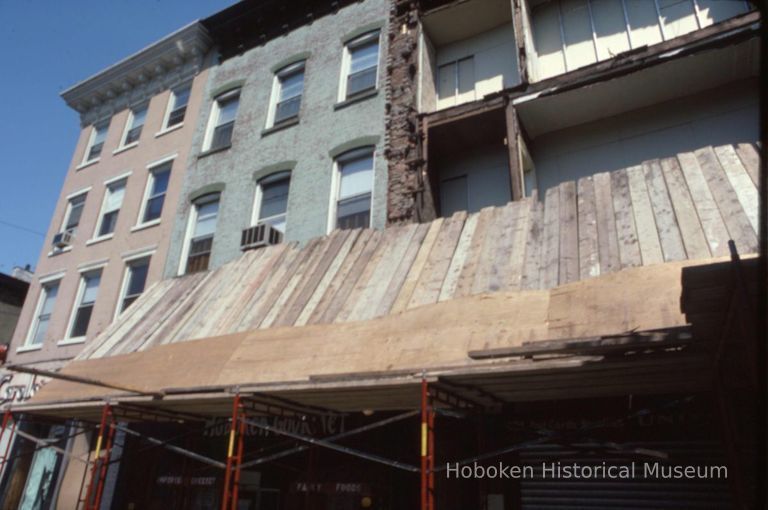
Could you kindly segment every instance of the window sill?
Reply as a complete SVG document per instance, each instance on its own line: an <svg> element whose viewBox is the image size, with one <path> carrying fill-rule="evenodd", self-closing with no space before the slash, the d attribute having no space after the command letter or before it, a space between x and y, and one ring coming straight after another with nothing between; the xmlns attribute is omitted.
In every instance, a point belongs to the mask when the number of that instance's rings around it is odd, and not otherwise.
<svg viewBox="0 0 768 510"><path fill-rule="evenodd" d="M52 250L48 252L48 257L52 257L58 255L69 252L73 249L71 245L61 249Z"/></svg>
<svg viewBox="0 0 768 510"><path fill-rule="evenodd" d="M18 353L30 352L42 350L43 344L38 344L40 345L27 345L18 347L15 352Z"/></svg>
<svg viewBox="0 0 768 510"><path fill-rule="evenodd" d="M378 88L373 88L368 90L360 92L355 95L333 105L334 110L339 110L351 105L365 100L373 97L377 96L379 91Z"/></svg>
<svg viewBox="0 0 768 510"><path fill-rule="evenodd" d="M82 337L78 337L65 339L60 341L55 345L59 346L63 346L76 345L85 343L86 338L87 337L83 336Z"/></svg>
<svg viewBox="0 0 768 510"><path fill-rule="evenodd" d="M268 136L268 135L294 126L299 124L300 120L298 116L282 121L278 124L272 126L261 131L261 137Z"/></svg>
<svg viewBox="0 0 768 510"><path fill-rule="evenodd" d="M165 129L160 130L160 131L154 134L155 138L158 138L164 135L182 128L184 125L183 121L180 123Z"/></svg>
<svg viewBox="0 0 768 510"><path fill-rule="evenodd" d="M113 232L112 234L105 235L100 237L93 238L86 241L85 245L88 246L112 239L114 236Z"/></svg>
<svg viewBox="0 0 768 510"><path fill-rule="evenodd" d="M112 154L115 155L136 147L140 144L139 143L138 141L132 143L118 148L118 149L114 150Z"/></svg>
<svg viewBox="0 0 768 510"><path fill-rule="evenodd" d="M159 225L162 221L160 219L156 219L151 221L140 224L135 225L129 229L131 230L129 231L134 232L139 231Z"/></svg>
<svg viewBox="0 0 768 510"><path fill-rule="evenodd" d="M92 160L84 162L79 165L74 169L78 171L90 166L97 164L100 160L100 158L97 158Z"/></svg>
<svg viewBox="0 0 768 510"><path fill-rule="evenodd" d="M230 144L220 147L214 149L210 149L202 152L197 155L197 158L200 159L204 158L210 155L226 151L230 149L232 145Z"/></svg>

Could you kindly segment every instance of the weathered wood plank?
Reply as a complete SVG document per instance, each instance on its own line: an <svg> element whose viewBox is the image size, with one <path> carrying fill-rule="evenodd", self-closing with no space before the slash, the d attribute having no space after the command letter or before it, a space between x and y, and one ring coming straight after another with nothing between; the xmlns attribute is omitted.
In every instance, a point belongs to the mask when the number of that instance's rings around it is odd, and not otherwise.
<svg viewBox="0 0 768 510"><path fill-rule="evenodd" d="M694 205L696 209L712 256L717 257L724 256L729 253L727 243L729 235L722 217L694 153L680 153L677 157L679 163Z"/></svg>
<svg viewBox="0 0 768 510"><path fill-rule="evenodd" d="M576 195L576 182L568 181L559 184L559 231L560 258L559 265L559 284L568 283L579 279L579 257L578 234L578 225Z"/></svg>
<svg viewBox="0 0 768 510"><path fill-rule="evenodd" d="M481 210L478 214L477 224L475 228L466 258L464 266L460 273L454 294L454 297L466 296L471 294L476 272L482 256L482 249L494 212L493 208L488 207Z"/></svg>
<svg viewBox="0 0 768 510"><path fill-rule="evenodd" d="M461 234L452 258L443 283L438 300L443 301L453 298L455 292L458 284L459 278L469 252L472 238L478 222L479 214L470 214L464 223Z"/></svg>
<svg viewBox="0 0 768 510"><path fill-rule="evenodd" d="M521 289L526 290L540 289L541 285L540 272L541 274L542 256L541 249L543 237L544 225L544 204L535 197L532 200L527 233L523 271L521 278Z"/></svg>
<svg viewBox="0 0 768 510"><path fill-rule="evenodd" d="M659 161L651 160L642 164L648 188L649 196L654 214L665 261L671 261L682 260L686 258L686 254L680 231L670 199Z"/></svg>
<svg viewBox="0 0 768 510"><path fill-rule="evenodd" d="M494 292L505 288L510 254L512 248L513 236L513 230L516 226L519 214L519 208L525 204L518 200L500 208L497 214L497 227L495 227L496 236L491 246L490 261L491 262L486 286L479 292Z"/></svg>
<svg viewBox="0 0 768 510"><path fill-rule="evenodd" d="M693 259L706 258L710 256L710 250L695 207L677 159L673 157L661 160L661 166L677 221L688 258Z"/></svg>
<svg viewBox="0 0 768 510"><path fill-rule="evenodd" d="M416 287L407 306L409 308L437 302L444 281L467 215L465 211L460 211L453 215L444 222L422 272Z"/></svg>
<svg viewBox="0 0 768 510"><path fill-rule="evenodd" d="M736 151L745 168L754 184L759 187L760 163L760 154L758 149L754 145L746 143L741 143L736 145Z"/></svg>
<svg viewBox="0 0 768 510"><path fill-rule="evenodd" d="M577 185L577 205L579 249L579 274L581 280L600 275L600 268L598 246L597 221L596 216L594 184L592 176L579 178Z"/></svg>
<svg viewBox="0 0 768 510"><path fill-rule="evenodd" d="M440 218L432 222L426 235L422 242L415 259L400 289L400 291L391 308L391 313L396 313L406 309L431 251L436 241L444 219Z"/></svg>
<svg viewBox="0 0 768 510"><path fill-rule="evenodd" d="M542 251L540 273L540 286L545 289L553 287L558 284L559 274L559 261L560 257L559 248L560 235L559 234L559 221L560 217L559 210L559 187L552 187L546 191L544 207L544 224L542 244Z"/></svg>
<svg viewBox="0 0 768 510"><path fill-rule="evenodd" d="M628 178L626 169L611 172L611 186L613 198L613 206L616 222L619 252L619 257L621 268L641 266L642 261L635 223Z"/></svg>
<svg viewBox="0 0 768 510"><path fill-rule="evenodd" d="M759 205L758 190L755 184L742 164L740 159L731 145L726 145L715 148L715 152L726 175L737 196L742 207L748 218L753 229L757 233L759 230Z"/></svg>
<svg viewBox="0 0 768 510"><path fill-rule="evenodd" d="M634 217L643 265L649 265L663 262L663 255L655 218L650 200L642 166L637 166L627 168L627 172Z"/></svg>
<svg viewBox="0 0 768 510"><path fill-rule="evenodd" d="M507 290L519 290L521 286L522 274L523 275L526 244L526 237L529 227L530 215L532 204L531 198L526 198L516 202L516 214L514 218L514 223L510 226L511 234L511 241L510 252L507 256L508 262L506 271L503 277L503 284L502 289Z"/></svg>
<svg viewBox="0 0 768 510"><path fill-rule="evenodd" d="M400 293L402 287L410 271L411 267L419 252L425 238L431 227L431 223L423 223L417 225L412 237L406 246L405 250L401 259L397 265L375 312L376 317L388 314L392 308Z"/></svg>
<svg viewBox="0 0 768 510"><path fill-rule="evenodd" d="M593 175L593 179L595 190L595 199L598 240L598 249L601 274L617 271L621 268L618 243L618 239L611 187L610 175L607 171Z"/></svg>
<svg viewBox="0 0 768 510"><path fill-rule="evenodd" d="M736 247L740 253L752 253L757 251L757 236L745 212L742 207L734 190L720 165L712 148L708 147L695 151L700 167L719 209L729 234L736 244Z"/></svg>
<svg viewBox="0 0 768 510"><path fill-rule="evenodd" d="M492 267L494 260L494 248L496 240L502 230L501 220L503 213L503 208L497 207L492 207L483 242L480 246L480 254L475 269L475 274L471 289L471 294L486 293L489 287Z"/></svg>

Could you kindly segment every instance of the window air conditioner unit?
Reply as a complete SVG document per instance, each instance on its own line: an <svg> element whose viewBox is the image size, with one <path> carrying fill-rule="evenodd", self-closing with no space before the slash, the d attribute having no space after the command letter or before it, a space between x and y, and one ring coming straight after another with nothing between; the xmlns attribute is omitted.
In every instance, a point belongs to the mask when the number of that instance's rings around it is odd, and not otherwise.
<svg viewBox="0 0 768 510"><path fill-rule="evenodd" d="M73 234L70 232L64 231L66 232L61 232L54 235L52 244L55 248L62 249L71 245L73 240Z"/></svg>
<svg viewBox="0 0 768 510"><path fill-rule="evenodd" d="M283 234L269 224L264 223L244 229L241 238L241 251L259 248L266 246L278 244L282 242Z"/></svg>

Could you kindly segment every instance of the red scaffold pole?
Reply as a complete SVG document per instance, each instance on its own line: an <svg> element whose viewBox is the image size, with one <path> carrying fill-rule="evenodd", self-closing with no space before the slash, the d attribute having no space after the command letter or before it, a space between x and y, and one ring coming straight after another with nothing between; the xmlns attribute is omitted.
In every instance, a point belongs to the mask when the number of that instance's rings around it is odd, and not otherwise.
<svg viewBox="0 0 768 510"><path fill-rule="evenodd" d="M99 510L95 500L96 496L94 492L95 487L98 483L97 473L99 472L99 463L102 444L104 439L104 435L107 423L110 413L110 407L108 403L105 403L102 411L102 415L98 433L96 447L94 452L93 463L91 470L90 482L87 489L85 501L85 510Z"/></svg>
<svg viewBox="0 0 768 510"><path fill-rule="evenodd" d="M224 482L224 488L222 500L221 510L228 510L230 502L230 487L232 479L232 469L234 458L235 439L237 434L240 405L240 395L236 394L233 403L232 418L229 437L227 454L226 467ZM232 497L233 501L235 495L233 491ZM233 502L235 506L237 502Z"/></svg>
<svg viewBox="0 0 768 510"><path fill-rule="evenodd" d="M435 510L435 444L435 412L431 398L428 405L429 409L428 416L428 456L427 454L428 461L427 465L428 471L428 502L427 500L428 510Z"/></svg>
<svg viewBox="0 0 768 510"><path fill-rule="evenodd" d="M101 463L99 477L95 499L94 510L98 510L100 508L101 500L108 470L111 453L116 429L113 416L110 409L109 416L109 431L107 435L107 441L104 450L104 458Z"/></svg>
<svg viewBox="0 0 768 510"><path fill-rule="evenodd" d="M16 422L13 418L10 410L6 410L4 413L2 423L2 427L0 431L0 442L5 436L5 432L7 429L9 422L12 422L10 433L8 437L0 465L0 475L3 473L15 432Z"/></svg>
<svg viewBox="0 0 768 510"><path fill-rule="evenodd" d="M421 428L420 432L421 478L421 501L420 510L428 510L428 461L427 457L428 451L428 417L429 413L428 404L428 382L423 377L421 385Z"/></svg>

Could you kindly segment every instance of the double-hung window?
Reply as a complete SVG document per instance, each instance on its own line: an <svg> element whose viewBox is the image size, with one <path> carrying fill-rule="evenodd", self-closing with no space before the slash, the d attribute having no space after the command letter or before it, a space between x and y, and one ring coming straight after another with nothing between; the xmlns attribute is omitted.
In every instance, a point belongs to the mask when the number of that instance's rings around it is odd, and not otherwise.
<svg viewBox="0 0 768 510"><path fill-rule="evenodd" d="M366 228L370 226L370 218L373 175L373 147L367 147L345 153L336 159L335 180L336 185L335 200L333 206L333 225L339 229Z"/></svg>
<svg viewBox="0 0 768 510"><path fill-rule="evenodd" d="M439 107L448 107L474 100L475 98L475 82L474 57L470 56L462 59L441 65L438 69L438 97Z"/></svg>
<svg viewBox="0 0 768 510"><path fill-rule="evenodd" d="M126 267L125 279L123 285L123 290L118 310L120 314L131 305L144 291L149 267L150 259L149 257L129 262Z"/></svg>
<svg viewBox="0 0 768 510"><path fill-rule="evenodd" d="M191 89L189 85L180 87L171 91L167 115L163 128L167 130L183 123L186 111Z"/></svg>
<svg viewBox="0 0 768 510"><path fill-rule="evenodd" d="M98 292L101 276L101 269L82 274L76 304L70 324L68 339L79 339L86 336L87 331Z"/></svg>
<svg viewBox="0 0 768 510"><path fill-rule="evenodd" d="M273 90L269 127L294 119L298 117L303 92L305 63L303 61L288 66L277 72L275 76L275 80Z"/></svg>
<svg viewBox="0 0 768 510"><path fill-rule="evenodd" d="M343 62L344 71L342 80L340 100L345 100L372 89L376 88L378 72L379 50L379 42L380 34L378 30L363 35L354 39L346 44Z"/></svg>
<svg viewBox="0 0 768 510"><path fill-rule="evenodd" d="M80 221L85 204L87 193L83 193L69 199L65 216L62 226L61 231L71 234L74 234Z"/></svg>
<svg viewBox="0 0 768 510"><path fill-rule="evenodd" d="M104 121L93 126L83 160L83 164L89 163L95 161L100 157L107 134L109 123L108 121Z"/></svg>
<svg viewBox="0 0 768 510"><path fill-rule="evenodd" d="M126 184L126 180L123 179L116 182L111 183L107 185L101 213L98 223L96 237L99 238L112 234L114 232L118 216L124 197Z"/></svg>
<svg viewBox="0 0 768 510"><path fill-rule="evenodd" d="M189 237L185 267L185 274L208 270L213 243L219 207L219 193L213 193L199 198L194 202L190 219Z"/></svg>
<svg viewBox="0 0 768 510"><path fill-rule="evenodd" d="M162 213L165 197L168 187L172 166L172 161L170 161L150 169L149 172L145 202L141 214L141 224L152 222L160 219Z"/></svg>
<svg viewBox="0 0 768 510"><path fill-rule="evenodd" d="M147 109L147 104L130 109L122 142L121 147L125 147L133 144L138 143L146 119Z"/></svg>
<svg viewBox="0 0 768 510"><path fill-rule="evenodd" d="M44 342L53 310L59 287L59 281L42 284L41 292L33 324L31 328L27 339L26 346L31 347L40 346Z"/></svg>
<svg viewBox="0 0 768 510"><path fill-rule="evenodd" d="M214 100L206 140L203 151L211 151L226 148L230 146L239 102L239 90L235 90L222 95Z"/></svg>
<svg viewBox="0 0 768 510"><path fill-rule="evenodd" d="M284 171L267 176L259 181L257 187L255 205L254 211L256 212L255 224L268 224L283 233L285 232L287 207L290 182L290 171Z"/></svg>

